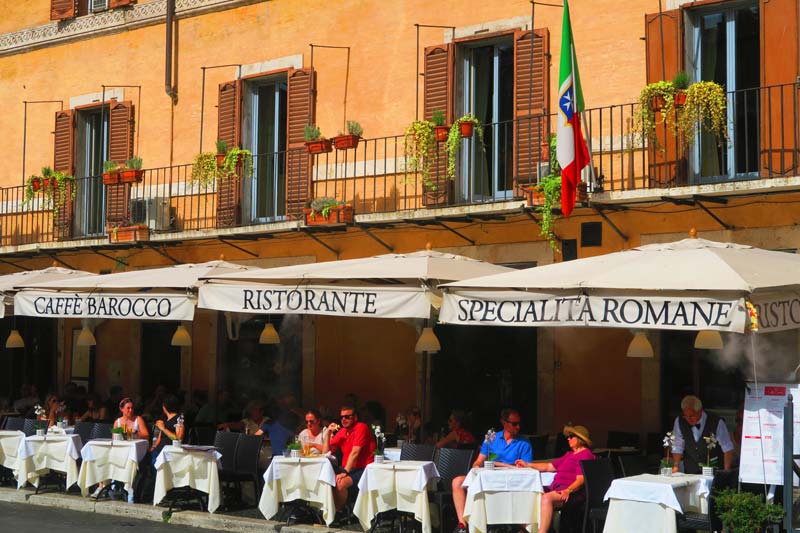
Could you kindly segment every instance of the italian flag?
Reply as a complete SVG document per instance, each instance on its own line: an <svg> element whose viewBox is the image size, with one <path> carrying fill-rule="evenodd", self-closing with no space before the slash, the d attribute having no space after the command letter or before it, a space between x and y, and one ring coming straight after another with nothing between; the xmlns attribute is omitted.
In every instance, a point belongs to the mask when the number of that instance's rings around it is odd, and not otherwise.
<svg viewBox="0 0 800 533"><path fill-rule="evenodd" d="M570 21L568 0L564 0L564 7L562 27L562 39L559 78L559 95L557 125L557 159L562 169L562 188L561 201L563 214L568 217L575 205L577 185L581 170L589 164L589 154L581 129L580 114L584 109L584 104Z"/></svg>

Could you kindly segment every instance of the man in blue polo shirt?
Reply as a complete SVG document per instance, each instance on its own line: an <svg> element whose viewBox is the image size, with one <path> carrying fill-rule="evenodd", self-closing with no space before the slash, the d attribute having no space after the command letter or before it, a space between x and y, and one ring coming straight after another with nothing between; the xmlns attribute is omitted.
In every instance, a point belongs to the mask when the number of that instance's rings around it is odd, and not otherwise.
<svg viewBox="0 0 800 533"><path fill-rule="evenodd" d="M476 468L481 467L491 453L497 457L493 460L496 465L513 467L518 458L529 462L533 460L531 444L526 440L516 438L520 430L521 418L519 412L514 409L506 408L501 413L501 421L503 428L502 434L497 434L493 442L489 443L484 441L480 453L472 466ZM461 486L466 476L460 476L453 479L452 485L453 501L459 523L453 533L467 533L468 529L463 516L466 500L467 490Z"/></svg>

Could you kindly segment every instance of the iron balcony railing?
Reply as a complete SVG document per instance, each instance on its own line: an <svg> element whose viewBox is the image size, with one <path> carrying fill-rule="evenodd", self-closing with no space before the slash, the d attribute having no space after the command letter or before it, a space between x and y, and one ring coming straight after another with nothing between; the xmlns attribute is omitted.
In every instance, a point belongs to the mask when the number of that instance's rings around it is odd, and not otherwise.
<svg viewBox="0 0 800 533"><path fill-rule="evenodd" d="M250 226L299 217L303 200L326 196L351 204L355 214L388 213L431 208L518 200L549 171L549 140L556 128L556 116L544 114L484 125L482 144L476 138L464 139L453 162L454 179L448 179L448 157L441 142L428 152L428 173L412 166L403 135L362 139L357 148L311 156L302 148L255 155L252 173L235 186L227 182L192 183L190 164L147 169L142 182L131 186L129 197L130 223L148 226L150 233L166 234L198 230ZM644 135L636 128L639 104L610 105L586 110L581 117L593 164L582 173L592 192L619 191L658 189L652 193L661 196L663 189L691 185L797 176L800 163L800 143L797 83L728 92L727 98L728 130L723 138L704 133L688 142L660 120L652 135ZM77 179L68 225L39 194L24 205L24 186L0 189L0 243L4 246L77 239L107 237L106 189L100 176Z"/></svg>

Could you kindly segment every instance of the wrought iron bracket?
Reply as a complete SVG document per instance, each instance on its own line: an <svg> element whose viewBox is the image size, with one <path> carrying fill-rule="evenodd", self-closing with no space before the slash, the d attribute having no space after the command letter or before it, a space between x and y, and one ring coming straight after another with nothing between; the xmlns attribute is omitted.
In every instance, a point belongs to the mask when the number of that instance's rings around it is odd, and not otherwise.
<svg viewBox="0 0 800 533"><path fill-rule="evenodd" d="M629 237L619 229L619 228L608 216L604 211L604 210L608 208L606 205L600 204L591 204L591 206L598 214L614 231L623 241L627 242L629 241ZM611 210L621 210L617 209L611 208Z"/></svg>
<svg viewBox="0 0 800 533"><path fill-rule="evenodd" d="M111 260L127 268L128 264L124 259L118 258L107 254L100 251L96 248L91 248L92 252L100 256Z"/></svg>
<svg viewBox="0 0 800 533"><path fill-rule="evenodd" d="M394 248L381 239L376 235L370 231L370 226L363 224L358 224L357 227L359 228L367 235L391 253L394 253Z"/></svg>
<svg viewBox="0 0 800 533"><path fill-rule="evenodd" d="M143 241L143 244L155 252L171 261L176 264L183 264L183 262L173 257L164 251L160 249L152 243L147 241Z"/></svg>
<svg viewBox="0 0 800 533"><path fill-rule="evenodd" d="M58 262L62 264L68 268L73 270L77 270L75 268L68 263L63 260L58 258L56 254L50 253L45 254L53 260L53 261Z"/></svg>
<svg viewBox="0 0 800 533"><path fill-rule="evenodd" d="M257 253L251 251L231 242L225 238L219 237L218 240L222 243L232 247L236 249L253 257L260 257Z"/></svg>
<svg viewBox="0 0 800 533"><path fill-rule="evenodd" d="M335 255L337 260L339 259L340 255L340 251L334 248L315 235L314 233L307 228L302 227L298 229L303 232L313 240L328 250Z"/></svg>

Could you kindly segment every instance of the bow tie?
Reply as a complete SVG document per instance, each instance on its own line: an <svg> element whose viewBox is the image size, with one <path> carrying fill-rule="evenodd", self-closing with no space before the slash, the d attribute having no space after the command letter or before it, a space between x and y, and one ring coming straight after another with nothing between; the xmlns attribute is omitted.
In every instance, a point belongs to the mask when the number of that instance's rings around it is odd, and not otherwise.
<svg viewBox="0 0 800 533"><path fill-rule="evenodd" d="M693 427L699 430L701 429L701 425L699 422L697 425L696 423Z"/></svg>

